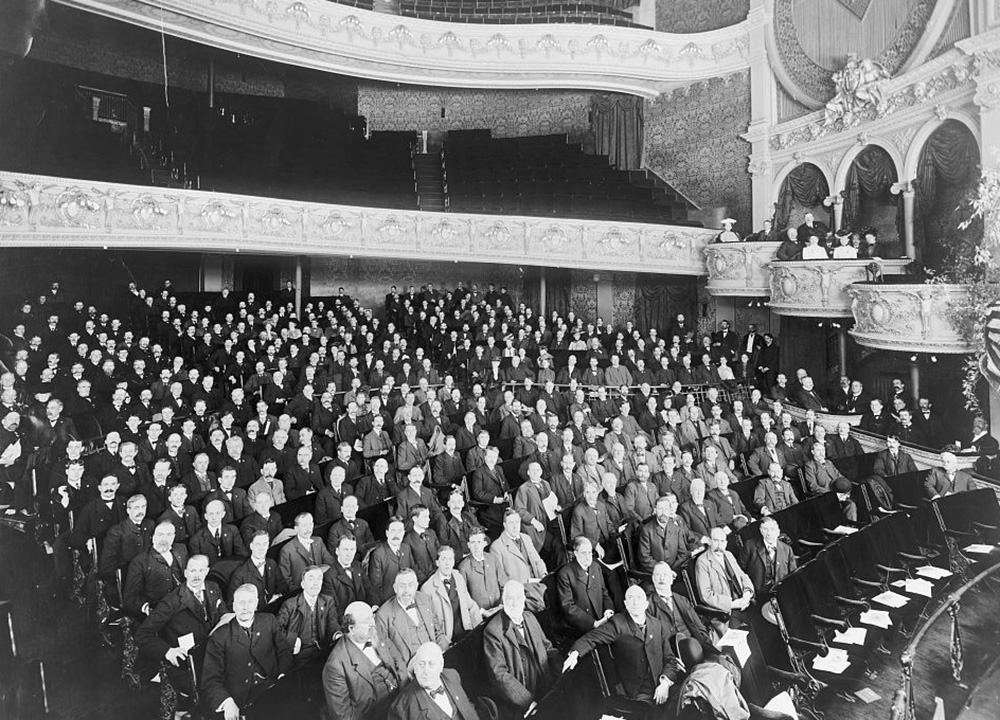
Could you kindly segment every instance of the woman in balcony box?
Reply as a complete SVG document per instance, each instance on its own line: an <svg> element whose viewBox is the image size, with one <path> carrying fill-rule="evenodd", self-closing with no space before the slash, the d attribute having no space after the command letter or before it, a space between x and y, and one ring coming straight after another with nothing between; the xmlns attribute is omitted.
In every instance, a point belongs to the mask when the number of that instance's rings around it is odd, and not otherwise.
<svg viewBox="0 0 1000 720"><path fill-rule="evenodd" d="M807 244L802 250L802 260L822 260L829 259L826 249L819 244L819 237L815 234L808 236Z"/></svg>
<svg viewBox="0 0 1000 720"><path fill-rule="evenodd" d="M881 249L877 247L877 231L874 227L870 226L862 230L863 239L858 250L858 259L870 259L882 256Z"/></svg>
<svg viewBox="0 0 1000 720"><path fill-rule="evenodd" d="M728 243L739 242L740 240L739 236L733 231L733 227L736 223L736 220L731 218L726 218L721 221L723 226L723 231L719 233L713 241L713 243Z"/></svg>
<svg viewBox="0 0 1000 720"><path fill-rule="evenodd" d="M845 229L839 229L836 234L836 244L833 250L833 259L857 259L858 252L851 242L851 233Z"/></svg>

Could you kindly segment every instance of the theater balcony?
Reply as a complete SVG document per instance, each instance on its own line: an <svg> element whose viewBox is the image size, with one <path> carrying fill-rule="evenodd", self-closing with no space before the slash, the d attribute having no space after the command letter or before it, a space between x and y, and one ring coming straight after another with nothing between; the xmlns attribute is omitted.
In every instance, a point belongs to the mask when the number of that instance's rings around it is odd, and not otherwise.
<svg viewBox="0 0 1000 720"><path fill-rule="evenodd" d="M887 278L885 283L855 282L846 291L852 299L851 308L855 323L850 333L859 344L876 349L909 352L927 352L957 354L971 353L974 349L966 343L952 321L955 306L967 297L968 291L965 286L954 284L922 284L905 283L906 278Z"/></svg>
<svg viewBox="0 0 1000 720"><path fill-rule="evenodd" d="M848 293L848 287L853 283L867 280L871 260L795 260L791 261L773 261L769 264L770 276L770 301L768 305L774 314L799 317L836 318L851 318L851 298ZM911 261L908 257L881 261L881 272L887 276L904 274Z"/></svg>
<svg viewBox="0 0 1000 720"><path fill-rule="evenodd" d="M769 265L781 243L777 242L746 242L744 243L719 243L710 245L705 248L708 277L707 290L711 295L719 297L758 297L770 295L770 276Z"/></svg>
<svg viewBox="0 0 1000 720"><path fill-rule="evenodd" d="M174 188L143 186L7 172L0 172L0 247L119 248L216 252L239 252L368 257L551 266L568 268L626 270L693 276L705 276L704 247L718 231L696 227L525 216L421 212L413 210L327 204Z"/></svg>

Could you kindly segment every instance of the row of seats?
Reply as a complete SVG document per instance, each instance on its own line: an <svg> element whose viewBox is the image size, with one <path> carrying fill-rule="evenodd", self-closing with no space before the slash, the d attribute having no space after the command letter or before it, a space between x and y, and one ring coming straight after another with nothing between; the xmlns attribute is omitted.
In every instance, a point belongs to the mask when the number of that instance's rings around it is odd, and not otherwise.
<svg viewBox="0 0 1000 720"><path fill-rule="evenodd" d="M563 22L611 25L627 27L644 27L633 22L631 12L615 7L612 3L587 3L547 2L543 0L516 0L502 3L495 0L403 0L400 4L400 15L438 21L486 23L540 23Z"/></svg>

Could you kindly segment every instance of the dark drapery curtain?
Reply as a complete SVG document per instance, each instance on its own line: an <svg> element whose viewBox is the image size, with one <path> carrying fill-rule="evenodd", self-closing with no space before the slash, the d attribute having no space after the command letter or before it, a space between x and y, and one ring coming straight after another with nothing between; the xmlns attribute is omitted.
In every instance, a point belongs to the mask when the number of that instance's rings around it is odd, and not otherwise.
<svg viewBox="0 0 1000 720"><path fill-rule="evenodd" d="M951 190L951 197L975 181L979 172L979 149L974 137L964 124L950 119L944 123L928 138L919 156L915 180L914 233L914 245L924 253L937 249L928 247L927 236L937 234L949 219L942 214L952 214L956 206L943 207L940 190ZM933 251L924 260L942 260ZM957 231L957 222L954 227L948 229ZM934 236L933 241L940 239Z"/></svg>
<svg viewBox="0 0 1000 720"><path fill-rule="evenodd" d="M697 289L693 278L666 277L661 275L641 274L637 276L636 291L636 325L643 333L654 327L663 337L673 323L677 313L684 313L691 325L697 319Z"/></svg>
<svg viewBox="0 0 1000 720"><path fill-rule="evenodd" d="M776 208L773 225L775 229L782 230L786 228L795 203L808 207L813 207L821 203L830 193L826 179L817 166L806 163L792 170L782 183Z"/></svg>
<svg viewBox="0 0 1000 720"><path fill-rule="evenodd" d="M643 137L643 101L639 97L627 95L594 95L592 102L592 111L596 153L609 156L609 162L620 170L636 170L641 168Z"/></svg>
<svg viewBox="0 0 1000 720"><path fill-rule="evenodd" d="M554 310L564 317L569 313L572 278L570 269L549 267L545 269L546 277L546 318L550 317Z"/></svg>
<svg viewBox="0 0 1000 720"><path fill-rule="evenodd" d="M888 203L893 202L889 189L897 180L897 174L893 161L887 152L880 147L872 145L864 149L853 162L848 172L844 194L844 203L842 221L842 227L855 229L861 213L861 203L863 198L881 200ZM899 238L903 233L903 197L901 192L896 198L897 209L896 216L896 228Z"/></svg>

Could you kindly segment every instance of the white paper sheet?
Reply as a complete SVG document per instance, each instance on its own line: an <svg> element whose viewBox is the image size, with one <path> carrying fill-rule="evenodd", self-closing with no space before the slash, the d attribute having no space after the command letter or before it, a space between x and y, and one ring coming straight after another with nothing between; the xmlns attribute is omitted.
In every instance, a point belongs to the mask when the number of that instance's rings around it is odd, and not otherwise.
<svg viewBox="0 0 1000 720"><path fill-rule="evenodd" d="M885 629L889 628L892 624L891 618L888 612L881 610L869 610L862 613L860 617L862 623L875 627L879 627Z"/></svg>
<svg viewBox="0 0 1000 720"><path fill-rule="evenodd" d="M729 629L717 645L721 648L727 646L732 647L741 666L744 666L751 653L748 642L748 631L733 629Z"/></svg>
<svg viewBox="0 0 1000 720"><path fill-rule="evenodd" d="M816 656L813 660L812 667L817 670L834 674L841 674L850 667L850 660L845 650L833 648L831 648L825 657Z"/></svg>
<svg viewBox="0 0 1000 720"><path fill-rule="evenodd" d="M187 651L191 650L195 645L195 639L193 633L189 633L178 637L177 643L179 647L184 650Z"/></svg>
<svg viewBox="0 0 1000 720"><path fill-rule="evenodd" d="M936 579L942 579L950 577L952 573L945 569L929 565L917 569L916 574L921 577L925 577L933 580Z"/></svg>
<svg viewBox="0 0 1000 720"><path fill-rule="evenodd" d="M993 550L993 546L982 544L971 544L962 550L967 553L982 554L988 554Z"/></svg>
<svg viewBox="0 0 1000 720"><path fill-rule="evenodd" d="M892 591L886 591L872 598L875 602L894 608L900 608L906 605L910 601L906 597Z"/></svg>
<svg viewBox="0 0 1000 720"><path fill-rule="evenodd" d="M842 632L835 632L834 642L845 644L859 645L863 646L865 642L867 632L866 628L852 627Z"/></svg>
<svg viewBox="0 0 1000 720"><path fill-rule="evenodd" d="M839 525L831 531L836 534L849 535L855 533L859 529L843 525Z"/></svg>
<svg viewBox="0 0 1000 720"><path fill-rule="evenodd" d="M924 596L930 598L933 593L933 584L927 580L917 578L919 579L907 579L905 585L905 590L910 593Z"/></svg>
<svg viewBox="0 0 1000 720"><path fill-rule="evenodd" d="M786 692L782 692L770 700L763 709L784 714L798 720L798 714L791 696Z"/></svg>
<svg viewBox="0 0 1000 720"><path fill-rule="evenodd" d="M558 505L558 499L555 493L550 493L550 495L542 500L543 506L545 510L548 520L554 520L557 513L556 509Z"/></svg>

